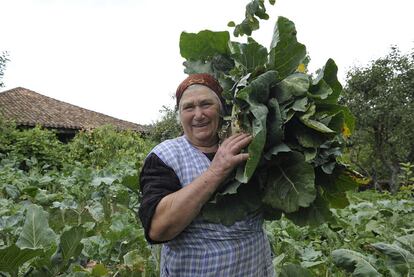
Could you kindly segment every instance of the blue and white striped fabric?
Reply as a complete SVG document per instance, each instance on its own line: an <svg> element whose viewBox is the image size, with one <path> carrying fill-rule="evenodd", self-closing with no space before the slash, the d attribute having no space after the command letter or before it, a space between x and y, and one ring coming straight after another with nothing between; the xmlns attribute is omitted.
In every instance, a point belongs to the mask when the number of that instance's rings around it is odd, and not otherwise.
<svg viewBox="0 0 414 277"><path fill-rule="evenodd" d="M227 226L207 222L200 218L196 218L182 233L172 240L164 244L161 253L161 276L195 277L200 276L229 277L234 276L247 277L251 276L266 277L275 275L273 268L269 243L262 226L263 222L262 216L258 214L237 222L231 226ZM204 172L210 166L210 160L201 152L190 144L186 138L183 136L172 140L165 141L157 146L151 151L159 157L163 162L174 170L183 186L187 185Z"/></svg>

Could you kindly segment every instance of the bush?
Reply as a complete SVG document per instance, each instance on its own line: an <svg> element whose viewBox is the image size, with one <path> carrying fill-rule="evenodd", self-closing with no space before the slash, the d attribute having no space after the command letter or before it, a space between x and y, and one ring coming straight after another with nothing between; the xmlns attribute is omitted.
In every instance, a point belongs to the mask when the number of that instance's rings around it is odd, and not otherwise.
<svg viewBox="0 0 414 277"><path fill-rule="evenodd" d="M182 128L177 119L178 115L176 110L167 106L163 106L159 113L163 114L161 119L154 124L152 129L150 138L157 142L161 142L167 139L175 138L183 133Z"/></svg>
<svg viewBox="0 0 414 277"><path fill-rule="evenodd" d="M117 131L113 126L104 126L93 130L82 131L76 135L74 139L68 144L69 152L69 160L80 162L87 166L91 166L97 168L101 168L106 166L111 163L128 160L133 160L138 161L142 160L152 147L153 145L142 138L139 133L128 131Z"/></svg>
<svg viewBox="0 0 414 277"><path fill-rule="evenodd" d="M43 170L52 169L59 169L63 166L65 159L66 146L58 140L54 132L43 128L39 126L30 129L18 130L14 124L3 119L0 119L0 157L2 158L9 157L18 163L20 168L26 171L30 170L35 165Z"/></svg>

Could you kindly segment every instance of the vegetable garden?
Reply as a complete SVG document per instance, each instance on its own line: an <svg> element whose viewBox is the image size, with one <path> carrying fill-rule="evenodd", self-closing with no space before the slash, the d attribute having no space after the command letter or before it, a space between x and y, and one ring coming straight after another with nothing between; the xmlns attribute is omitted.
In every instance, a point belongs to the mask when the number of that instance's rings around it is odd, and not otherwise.
<svg viewBox="0 0 414 277"><path fill-rule="evenodd" d="M138 180L139 169L145 155L154 144L133 133L119 133L109 127L81 133L69 144L61 144L52 132L38 128L27 130L17 130L13 125L2 122L1 130L0 193L0 270L2 276L158 276L158 247L150 248L144 238L142 228L135 214L139 205ZM334 220L315 227L299 226L283 216L279 220L267 221L265 226L274 252L274 264L280 276L350 276L345 269L357 276L411 276L413 268L414 202L405 191L395 194L367 192L347 192L351 204L343 209L331 209Z"/></svg>

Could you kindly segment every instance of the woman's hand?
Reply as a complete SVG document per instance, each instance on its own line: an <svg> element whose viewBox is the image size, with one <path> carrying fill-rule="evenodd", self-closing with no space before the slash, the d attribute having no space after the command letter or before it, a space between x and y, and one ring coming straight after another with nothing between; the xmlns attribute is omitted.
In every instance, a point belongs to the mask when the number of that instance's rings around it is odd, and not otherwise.
<svg viewBox="0 0 414 277"><path fill-rule="evenodd" d="M228 138L222 143L218 149L212 162L208 170L212 171L215 175L224 179L237 165L248 159L249 155L248 153L241 153L241 150L247 146L252 140L252 135L243 133L239 133L233 135Z"/></svg>

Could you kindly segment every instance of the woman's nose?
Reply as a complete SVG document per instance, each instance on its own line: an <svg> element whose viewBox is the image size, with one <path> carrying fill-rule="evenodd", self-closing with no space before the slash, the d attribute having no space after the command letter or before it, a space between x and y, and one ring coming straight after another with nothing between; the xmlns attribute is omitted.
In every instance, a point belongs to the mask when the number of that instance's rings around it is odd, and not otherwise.
<svg viewBox="0 0 414 277"><path fill-rule="evenodd" d="M197 119L201 118L203 117L203 113L201 107L197 106L196 105L194 112L195 113L194 117Z"/></svg>

